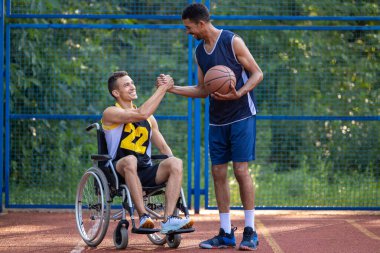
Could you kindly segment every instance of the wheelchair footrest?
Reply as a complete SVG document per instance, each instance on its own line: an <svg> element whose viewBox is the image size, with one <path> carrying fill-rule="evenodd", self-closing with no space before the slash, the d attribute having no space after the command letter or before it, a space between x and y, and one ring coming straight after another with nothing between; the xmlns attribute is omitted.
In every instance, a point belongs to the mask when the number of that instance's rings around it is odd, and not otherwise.
<svg viewBox="0 0 380 253"><path fill-rule="evenodd" d="M160 232L160 229L156 229L140 228L132 228L131 231L132 233L141 234L150 234L158 232Z"/></svg>
<svg viewBox="0 0 380 253"><path fill-rule="evenodd" d="M190 233L195 231L195 229L193 228L187 228L185 229L171 230L166 234L168 235L179 234L186 233Z"/></svg>

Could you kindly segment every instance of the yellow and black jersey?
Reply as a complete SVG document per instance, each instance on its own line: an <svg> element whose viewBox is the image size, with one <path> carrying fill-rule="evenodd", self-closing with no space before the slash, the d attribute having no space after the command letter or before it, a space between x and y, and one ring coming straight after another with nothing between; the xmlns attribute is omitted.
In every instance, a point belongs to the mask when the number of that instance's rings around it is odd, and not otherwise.
<svg viewBox="0 0 380 253"><path fill-rule="evenodd" d="M109 155L112 157L112 161L116 161L123 157L129 155L133 155L137 158L138 162L138 167L147 167L152 165L151 158L151 141L152 129L150 119L144 121L122 124L116 124L111 126L107 126L103 125L103 128L105 135ZM121 107L117 103L116 106Z"/></svg>

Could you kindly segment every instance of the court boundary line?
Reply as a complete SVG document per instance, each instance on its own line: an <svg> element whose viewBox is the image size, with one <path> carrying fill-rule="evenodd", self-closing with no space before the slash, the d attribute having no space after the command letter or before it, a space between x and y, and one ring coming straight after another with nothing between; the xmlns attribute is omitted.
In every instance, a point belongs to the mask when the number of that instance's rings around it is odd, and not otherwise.
<svg viewBox="0 0 380 253"><path fill-rule="evenodd" d="M372 232L368 230L356 222L354 221L356 220L350 219L346 219L345 221L347 222L358 230L365 235L375 240L380 240L380 236L378 236Z"/></svg>
<svg viewBox="0 0 380 253"><path fill-rule="evenodd" d="M284 253L284 252L281 248L277 243L270 233L269 231L260 220L256 219L256 223L258 227L260 232L261 232L268 243L269 245L272 249L274 253Z"/></svg>

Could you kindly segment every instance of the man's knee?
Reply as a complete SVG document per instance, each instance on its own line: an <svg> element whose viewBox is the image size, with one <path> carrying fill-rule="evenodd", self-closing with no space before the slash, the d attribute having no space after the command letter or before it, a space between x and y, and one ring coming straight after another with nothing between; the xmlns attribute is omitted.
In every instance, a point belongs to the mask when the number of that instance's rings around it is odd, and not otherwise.
<svg viewBox="0 0 380 253"><path fill-rule="evenodd" d="M118 171L121 172L127 173L129 172L133 172L137 171L137 159L136 157L132 155L127 155L129 156L124 157L118 161L117 166L116 166Z"/></svg>
<svg viewBox="0 0 380 253"><path fill-rule="evenodd" d="M251 180L251 176L247 167L244 166L240 167L235 167L234 165L234 173L235 177L239 183L243 182L248 180L249 181Z"/></svg>
<svg viewBox="0 0 380 253"><path fill-rule="evenodd" d="M226 181L227 179L227 166L226 164L222 164L220 165L213 165L212 168L212 175L215 182L222 182L222 183Z"/></svg>
<svg viewBox="0 0 380 253"><path fill-rule="evenodd" d="M245 169L242 169L238 170L234 170L235 178L236 176L237 180L242 180L247 177L250 176L247 170Z"/></svg>
<svg viewBox="0 0 380 253"><path fill-rule="evenodd" d="M172 157L168 158L170 162L170 168L171 174L182 175L183 167L183 163L181 159L175 157Z"/></svg>

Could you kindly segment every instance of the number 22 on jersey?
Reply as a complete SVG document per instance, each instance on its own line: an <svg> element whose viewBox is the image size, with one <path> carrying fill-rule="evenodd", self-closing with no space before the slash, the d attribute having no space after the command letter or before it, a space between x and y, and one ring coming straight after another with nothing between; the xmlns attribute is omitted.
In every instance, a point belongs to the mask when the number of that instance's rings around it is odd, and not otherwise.
<svg viewBox="0 0 380 253"><path fill-rule="evenodd" d="M120 146L121 148L130 150L140 154L145 154L147 147L143 144L148 140L149 134L147 128L140 126L139 125L136 129L133 124L130 123L125 125L124 132L126 132L130 134L122 140ZM138 138L136 141L134 140Z"/></svg>

